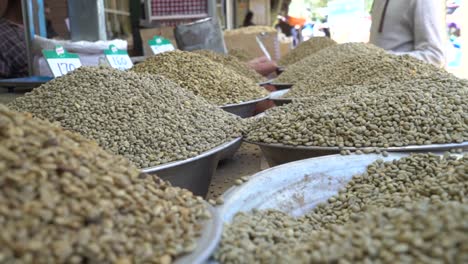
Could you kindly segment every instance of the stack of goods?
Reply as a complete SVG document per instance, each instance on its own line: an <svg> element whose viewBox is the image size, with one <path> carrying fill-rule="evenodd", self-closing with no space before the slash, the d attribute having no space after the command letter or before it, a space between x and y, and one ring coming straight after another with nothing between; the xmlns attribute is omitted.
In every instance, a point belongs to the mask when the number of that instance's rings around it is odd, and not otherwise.
<svg viewBox="0 0 468 264"><path fill-rule="evenodd" d="M51 81L9 104L13 110L29 112L37 117L59 123L64 128L77 132L90 139L96 140L104 149L127 158L140 168L145 168L192 157L241 136L241 124L240 119L216 107L163 77L121 71L109 68L94 68L82 67L69 74Z"/></svg>
<svg viewBox="0 0 468 264"><path fill-rule="evenodd" d="M248 130L247 139L250 141L268 143L278 143L295 146L349 147L364 148L381 148L448 143L459 143L468 141L468 124L467 120L468 106L468 81L448 75L444 77L418 79L400 82L385 82L378 84L366 86L349 86L342 89L336 89L342 93L323 92L318 94L314 99L297 101L291 104L269 110L264 117L256 119Z"/></svg>
<svg viewBox="0 0 468 264"><path fill-rule="evenodd" d="M304 42L303 42L294 49L286 54L286 55L279 60L278 64L284 67L287 66L292 65L317 52L325 48L338 44L333 40L327 37L314 37Z"/></svg>
<svg viewBox="0 0 468 264"><path fill-rule="evenodd" d="M261 40L265 48L273 59L277 59L279 56L278 35L275 28L266 26L251 26L247 27L243 27L231 30L224 31L224 38L226 46L230 54L236 56L241 55L240 60L247 61L260 57L265 56L264 51L260 47L258 43L258 39Z"/></svg>
<svg viewBox="0 0 468 264"><path fill-rule="evenodd" d="M249 67L246 63L240 60L233 56L219 53L207 50L197 50L196 53L203 55L215 62L220 63L225 67L229 68L239 74L239 75L247 77L255 82L262 82L265 78L254 70Z"/></svg>
<svg viewBox="0 0 468 264"><path fill-rule="evenodd" d="M327 202L319 204L314 210L299 218L293 218L281 212L273 210L239 214L235 216L232 223L225 228L221 244L215 255L216 259L222 263L407 263L465 263L468 258L466 247L468 243L468 214L467 195L468 155L459 159L449 155L442 157L431 154L416 154L411 156L390 162L377 161L369 166L364 174L356 175L336 195L329 198Z"/></svg>
<svg viewBox="0 0 468 264"><path fill-rule="evenodd" d="M268 92L264 89L258 86L255 81L239 74L230 68L225 66L210 59L203 55L192 52L177 51L163 53L149 58L143 62L134 66L132 70L141 73L149 73L163 76L173 81L182 87L189 90L215 104L220 106L230 104L234 104L261 98L267 96Z"/></svg>
<svg viewBox="0 0 468 264"><path fill-rule="evenodd" d="M224 33L225 36L233 36L245 34L252 34L271 33L276 33L276 29L272 27L266 26L250 26L248 27L242 27L235 29L229 30L225 30Z"/></svg>
<svg viewBox="0 0 468 264"><path fill-rule="evenodd" d="M147 263L152 262L169 263L178 256L193 251L205 221L211 216L201 198L193 196L189 191L173 187L154 176L143 174L127 160L119 156L115 156L101 149L97 144L69 131L65 131L48 122L32 118L28 115L12 111L0 104L0 222L2 226L0 237L0 262L5 263Z"/></svg>

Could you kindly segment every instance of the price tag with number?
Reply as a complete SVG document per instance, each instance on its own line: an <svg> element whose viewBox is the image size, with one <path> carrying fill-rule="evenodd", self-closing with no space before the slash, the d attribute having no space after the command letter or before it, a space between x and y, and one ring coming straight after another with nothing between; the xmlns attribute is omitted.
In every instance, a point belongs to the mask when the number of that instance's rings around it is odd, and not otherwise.
<svg viewBox="0 0 468 264"><path fill-rule="evenodd" d="M111 67L122 70L126 70L132 68L133 64L129 56L128 55L127 51L123 50L119 50L115 45L110 45L108 50L105 50L104 53L107 61L110 65Z"/></svg>
<svg viewBox="0 0 468 264"><path fill-rule="evenodd" d="M78 55L76 54L69 53L61 46L56 46L54 50L43 50L42 52L46 60L48 65L51 70L54 77L59 77L64 75L82 66Z"/></svg>
<svg viewBox="0 0 468 264"><path fill-rule="evenodd" d="M159 36L155 36L154 39L150 39L148 42L148 43L152 50L154 54L157 54L169 51L172 51L176 49L174 47L168 39Z"/></svg>

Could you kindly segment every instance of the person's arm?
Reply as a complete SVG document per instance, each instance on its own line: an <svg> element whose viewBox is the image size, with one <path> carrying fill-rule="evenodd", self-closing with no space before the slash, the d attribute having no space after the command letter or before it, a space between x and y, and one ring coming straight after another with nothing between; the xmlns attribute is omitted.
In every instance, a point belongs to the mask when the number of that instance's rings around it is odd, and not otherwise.
<svg viewBox="0 0 468 264"><path fill-rule="evenodd" d="M277 67L277 64L273 61L268 59L268 58L264 56L262 57L256 58L252 60L247 63L249 67L253 69L263 76L267 76L272 73L276 71Z"/></svg>
<svg viewBox="0 0 468 264"><path fill-rule="evenodd" d="M415 0L414 19L413 18L414 26L413 31L414 37L414 51L408 52L393 52L396 54L407 54L442 67L445 62L444 45L444 36L445 32L444 28L444 24L442 20L442 11L438 8L442 4L436 4L437 0Z"/></svg>

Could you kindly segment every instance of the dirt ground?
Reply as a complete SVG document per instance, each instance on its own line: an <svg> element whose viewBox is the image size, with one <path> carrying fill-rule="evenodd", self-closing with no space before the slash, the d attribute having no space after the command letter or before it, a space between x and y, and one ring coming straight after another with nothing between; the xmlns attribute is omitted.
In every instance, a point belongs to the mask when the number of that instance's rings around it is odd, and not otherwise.
<svg viewBox="0 0 468 264"><path fill-rule="evenodd" d="M223 194L227 190L234 185L235 180L245 176L250 176L269 167L259 147L251 144L243 143L240 148L232 158L221 162L219 165L211 182L207 199L213 199Z"/></svg>

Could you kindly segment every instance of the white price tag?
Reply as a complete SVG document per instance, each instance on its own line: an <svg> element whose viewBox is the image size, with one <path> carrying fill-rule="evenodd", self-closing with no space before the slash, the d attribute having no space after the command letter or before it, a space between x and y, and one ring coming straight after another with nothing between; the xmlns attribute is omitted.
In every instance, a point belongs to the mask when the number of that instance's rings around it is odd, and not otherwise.
<svg viewBox="0 0 468 264"><path fill-rule="evenodd" d="M51 59L47 59L47 62L54 76L55 77L59 77L64 75L80 67L81 67L81 63L79 59L77 58L55 58Z"/></svg>
<svg viewBox="0 0 468 264"><path fill-rule="evenodd" d="M116 45L110 45L109 50L104 51L106 59L110 65L111 67L122 70L126 70L132 68L133 64L128 54L125 50L119 50L114 46Z"/></svg>
<svg viewBox="0 0 468 264"><path fill-rule="evenodd" d="M174 46L172 44L169 40L162 37L156 36L155 35L154 39L150 39L148 42L148 43L154 54L158 54L161 53L175 50Z"/></svg>
<svg viewBox="0 0 468 264"><path fill-rule="evenodd" d="M106 55L106 58L109 63L111 67L122 70L124 70L132 68L133 64L129 56L127 55Z"/></svg>
<svg viewBox="0 0 468 264"><path fill-rule="evenodd" d="M59 77L64 75L82 66L78 55L76 54L69 53L61 46L56 46L55 50L43 50L42 52L52 73L55 77Z"/></svg>
<svg viewBox="0 0 468 264"><path fill-rule="evenodd" d="M171 45L162 45L158 46L156 45L152 45L154 46L150 46L154 54L157 54L169 51L173 51L174 49L175 48Z"/></svg>

